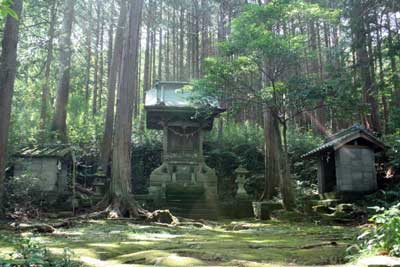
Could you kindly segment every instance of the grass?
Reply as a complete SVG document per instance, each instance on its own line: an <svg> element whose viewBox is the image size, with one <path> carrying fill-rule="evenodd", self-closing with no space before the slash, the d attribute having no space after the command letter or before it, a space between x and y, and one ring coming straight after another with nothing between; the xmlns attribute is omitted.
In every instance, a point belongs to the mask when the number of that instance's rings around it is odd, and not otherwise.
<svg viewBox="0 0 400 267"><path fill-rule="evenodd" d="M51 235L36 235L35 238L49 247L52 252L60 254L66 246L73 250L76 258L89 266L122 266L119 264L159 265L168 266L218 265L253 266L275 266L287 264L313 265L342 263L348 246L352 244L358 232L358 228L341 226L324 226L307 223L299 223L275 221L264 222L250 221L233 222L221 221L218 226L198 228L193 226L169 227L133 224L128 221L104 221L100 220L82 224L68 229L62 229ZM0 257L4 257L11 252L13 246L10 241L15 233L3 230L0 234ZM232 228L232 224L244 225L245 230L226 230ZM326 245L333 241L337 245Z"/></svg>

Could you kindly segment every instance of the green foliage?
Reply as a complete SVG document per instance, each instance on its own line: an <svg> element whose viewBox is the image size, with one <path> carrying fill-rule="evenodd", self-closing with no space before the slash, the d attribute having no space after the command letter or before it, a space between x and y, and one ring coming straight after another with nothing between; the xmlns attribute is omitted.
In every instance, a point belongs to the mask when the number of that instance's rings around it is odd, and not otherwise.
<svg viewBox="0 0 400 267"><path fill-rule="evenodd" d="M374 223L373 227L365 230L363 234L358 237L363 242L363 246L364 252L373 251L377 250L383 252L389 253L389 255L396 256L400 256L400 203L399 203L387 209L381 208L376 208L382 213L372 216L370 220Z"/></svg>
<svg viewBox="0 0 400 267"><path fill-rule="evenodd" d="M15 240L16 251L11 254L11 259L3 260L5 259L0 259L0 266L19 267L75 267L80 266L80 264L72 260L73 252L67 247L64 248L61 257L57 257L51 254L49 250L43 245L37 241L33 238L24 238Z"/></svg>
<svg viewBox="0 0 400 267"><path fill-rule="evenodd" d="M148 134L143 143L138 142L133 144L132 149L132 180L133 188L135 193L148 193L147 190L150 175L152 171L161 165L162 145L161 141L155 136L153 136L153 140Z"/></svg>
<svg viewBox="0 0 400 267"><path fill-rule="evenodd" d="M384 139L386 144L389 148L386 153L389 158L391 165L395 168L396 172L400 172L400 130L396 130L398 131L393 134L384 136Z"/></svg>
<svg viewBox="0 0 400 267"><path fill-rule="evenodd" d="M6 195L7 206L12 207L16 209L25 209L29 208L33 205L38 203L39 200L43 198L40 188L40 183L41 183L40 179L31 175L27 174L26 175L10 177L6 182L5 186L7 194Z"/></svg>
<svg viewBox="0 0 400 267"><path fill-rule="evenodd" d="M0 17L6 17L8 15L12 16L13 18L18 19L18 17L14 10L11 7L13 1L11 0L1 0L0 3Z"/></svg>
<svg viewBox="0 0 400 267"><path fill-rule="evenodd" d="M314 160L306 159L302 159L301 156L315 148L322 143L323 140L319 137L314 135L311 131L301 131L297 129L291 129L288 133L288 149L290 162L291 172L295 175L295 179L299 181L307 186L317 183L317 170L316 165Z"/></svg>

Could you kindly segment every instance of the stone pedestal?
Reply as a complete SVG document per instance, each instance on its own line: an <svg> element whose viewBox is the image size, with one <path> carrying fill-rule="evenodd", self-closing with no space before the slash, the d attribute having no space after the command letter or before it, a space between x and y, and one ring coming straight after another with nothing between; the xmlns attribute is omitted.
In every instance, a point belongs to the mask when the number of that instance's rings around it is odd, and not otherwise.
<svg viewBox="0 0 400 267"><path fill-rule="evenodd" d="M275 210L282 208L281 204L271 201L257 201L259 202L254 201L253 203L252 201L253 206L253 210L255 218L261 220L269 220L271 217L271 213Z"/></svg>

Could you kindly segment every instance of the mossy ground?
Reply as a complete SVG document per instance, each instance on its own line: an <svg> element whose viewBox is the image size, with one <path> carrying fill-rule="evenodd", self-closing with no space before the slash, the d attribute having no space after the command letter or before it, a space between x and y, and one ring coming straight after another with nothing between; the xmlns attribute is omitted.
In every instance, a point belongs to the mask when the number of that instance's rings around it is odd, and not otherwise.
<svg viewBox="0 0 400 267"><path fill-rule="evenodd" d="M217 226L198 228L191 226L169 227L135 224L128 221L100 221L85 222L69 229L59 229L56 233L50 234L35 235L36 239L43 243L55 253L61 253L66 246L72 249L77 259L83 262L88 266L119 266L134 265L194 266L203 265L255 266L277 266L291 264L310 265L342 263L348 246L353 243L358 231L356 227L334 226L322 226L309 223L273 221L266 222L248 221L235 222L221 221ZM4 230L0 234L0 257L5 256L13 250L12 240L16 233ZM227 224L245 224L245 230L228 230ZM303 248L308 245L326 244L333 241L337 244Z"/></svg>

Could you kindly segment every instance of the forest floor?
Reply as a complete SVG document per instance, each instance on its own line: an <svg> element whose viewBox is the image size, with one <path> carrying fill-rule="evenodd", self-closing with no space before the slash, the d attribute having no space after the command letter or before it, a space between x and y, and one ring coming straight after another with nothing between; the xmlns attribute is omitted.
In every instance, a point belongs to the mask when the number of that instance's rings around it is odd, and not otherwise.
<svg viewBox="0 0 400 267"><path fill-rule="evenodd" d="M271 266L328 265L342 264L345 262L346 248L354 242L359 231L358 227L342 226L326 226L307 223L275 221L262 222L252 221L220 221L214 225L201 227L189 226L173 226L149 225L137 224L127 221L96 220L80 223L73 227L66 229L61 228L51 234L41 234L23 233L22 236L29 236L48 247L54 254L61 254L66 246L74 252L74 258L87 266L115 266L113 267L158 265L169 266L239 266L248 267ZM0 257L6 257L14 250L12 241L16 239L17 233L10 230L0 230Z"/></svg>

